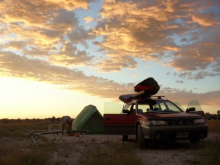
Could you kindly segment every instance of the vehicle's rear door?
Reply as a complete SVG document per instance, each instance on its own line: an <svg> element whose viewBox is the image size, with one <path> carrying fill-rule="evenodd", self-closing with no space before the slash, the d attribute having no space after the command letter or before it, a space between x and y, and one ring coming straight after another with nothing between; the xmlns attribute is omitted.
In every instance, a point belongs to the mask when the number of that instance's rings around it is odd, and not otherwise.
<svg viewBox="0 0 220 165"><path fill-rule="evenodd" d="M104 134L117 134L122 135L122 134L126 135L130 135L135 134L135 124L137 120L137 116L134 114L104 114Z"/></svg>
<svg viewBox="0 0 220 165"><path fill-rule="evenodd" d="M104 121L104 134L127 135L131 135L135 134L135 124L138 119L138 116L136 116L135 111L136 110L133 110L134 105L131 105L130 108L130 113L128 114L104 114L103 123Z"/></svg>

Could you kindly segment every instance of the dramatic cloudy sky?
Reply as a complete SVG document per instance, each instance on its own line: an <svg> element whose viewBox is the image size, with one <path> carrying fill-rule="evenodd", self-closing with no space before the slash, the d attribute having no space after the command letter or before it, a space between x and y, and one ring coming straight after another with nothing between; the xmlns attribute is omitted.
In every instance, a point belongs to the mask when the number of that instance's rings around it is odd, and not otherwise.
<svg viewBox="0 0 220 165"><path fill-rule="evenodd" d="M205 112L215 113L220 107L220 0L214 0L126 0L0 0L0 118L40 118L67 115L74 117L88 104L94 104L102 113L105 102L118 102L118 96L122 94L133 93L133 86L147 77L154 77L162 87L158 95L165 95L167 99L178 102L185 108L190 100L198 100Z"/></svg>

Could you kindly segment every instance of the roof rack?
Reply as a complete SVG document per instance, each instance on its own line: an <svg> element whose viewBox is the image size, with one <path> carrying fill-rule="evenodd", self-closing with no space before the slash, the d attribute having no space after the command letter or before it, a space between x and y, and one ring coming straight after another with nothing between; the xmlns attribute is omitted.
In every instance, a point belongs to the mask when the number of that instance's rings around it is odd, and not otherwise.
<svg viewBox="0 0 220 165"><path fill-rule="evenodd" d="M165 97L163 96L152 96L152 94L149 94L147 90L143 90L143 91L138 92L134 94L130 97L131 100L139 98L143 98L152 97Z"/></svg>
<svg viewBox="0 0 220 165"><path fill-rule="evenodd" d="M157 97L159 99L163 99L161 98L166 96L150 96L153 97Z"/></svg>
<svg viewBox="0 0 220 165"><path fill-rule="evenodd" d="M119 96L119 99L124 102L127 103L133 100L137 99L141 99L153 97L157 97L159 99L163 99L161 98L166 96L155 96L151 94L148 93L148 91L144 91L144 90L133 94L128 94Z"/></svg>

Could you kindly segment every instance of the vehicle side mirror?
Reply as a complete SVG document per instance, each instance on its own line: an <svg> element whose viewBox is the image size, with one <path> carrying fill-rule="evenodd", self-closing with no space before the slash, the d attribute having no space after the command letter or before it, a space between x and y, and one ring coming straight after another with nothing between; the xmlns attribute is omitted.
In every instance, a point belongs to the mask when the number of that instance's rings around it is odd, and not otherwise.
<svg viewBox="0 0 220 165"><path fill-rule="evenodd" d="M196 110L195 107L191 107L187 109L186 112L187 113L189 113Z"/></svg>
<svg viewBox="0 0 220 165"><path fill-rule="evenodd" d="M128 110L122 110L123 113L129 114L131 112Z"/></svg>

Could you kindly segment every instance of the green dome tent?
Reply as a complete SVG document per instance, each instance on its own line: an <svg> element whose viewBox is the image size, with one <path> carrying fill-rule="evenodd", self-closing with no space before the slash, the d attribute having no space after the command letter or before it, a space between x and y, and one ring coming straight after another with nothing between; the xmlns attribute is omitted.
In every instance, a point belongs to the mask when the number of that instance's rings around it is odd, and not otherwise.
<svg viewBox="0 0 220 165"><path fill-rule="evenodd" d="M96 107L92 105L88 105L81 111L73 122L72 125L72 130L88 130L90 134L91 133L103 133L103 120L102 116Z"/></svg>

